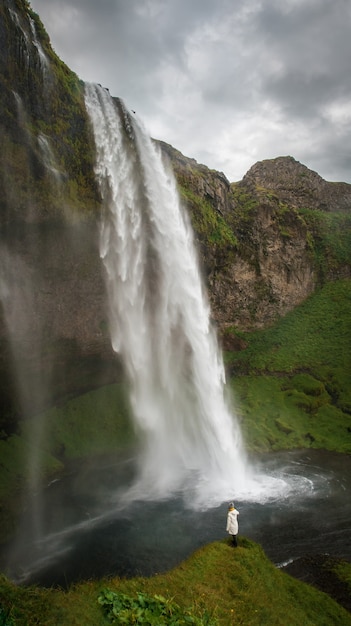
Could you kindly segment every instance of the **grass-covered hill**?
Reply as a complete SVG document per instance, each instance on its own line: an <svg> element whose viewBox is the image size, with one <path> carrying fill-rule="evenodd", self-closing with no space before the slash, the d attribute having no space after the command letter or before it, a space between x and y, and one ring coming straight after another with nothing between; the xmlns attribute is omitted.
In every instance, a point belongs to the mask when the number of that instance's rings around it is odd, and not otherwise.
<svg viewBox="0 0 351 626"><path fill-rule="evenodd" d="M0 616L2 626L102 626L110 624L133 624L183 626L190 624L197 626L331 626L351 626L351 614L343 607L326 594L293 578L277 569L265 556L261 547L242 537L236 550L225 540L205 546L170 572L148 578L112 579L80 583L66 591L58 589L18 588L5 579L0 579L0 605L3 611ZM330 575L337 576L342 584L351 592L351 565L341 562Z"/></svg>
<svg viewBox="0 0 351 626"><path fill-rule="evenodd" d="M226 360L237 408L249 447L260 450L306 447L334 450L347 453L351 451L351 279L329 282L271 328L250 333L243 333L232 327L227 329L227 333L245 349L226 353Z"/></svg>

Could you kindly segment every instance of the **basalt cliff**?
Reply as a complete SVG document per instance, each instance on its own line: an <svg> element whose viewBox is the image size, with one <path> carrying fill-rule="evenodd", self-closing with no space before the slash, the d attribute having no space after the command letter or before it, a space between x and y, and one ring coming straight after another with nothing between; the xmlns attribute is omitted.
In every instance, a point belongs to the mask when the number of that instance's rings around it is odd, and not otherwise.
<svg viewBox="0 0 351 626"><path fill-rule="evenodd" d="M94 146L84 102L84 83L55 55L43 25L26 0L4 0L0 8L0 135L2 148L0 156L0 303L0 429L5 435L14 431L17 417L33 414L51 402L112 381L121 376L121 367L109 341L104 278L99 253L99 223L101 204L94 177ZM351 270L351 184L329 183L290 156L255 163L240 182L230 183L223 174L209 169L163 142L158 142L165 158L170 161L175 173L181 196L192 221L213 315L224 348L234 350L245 347L226 330L264 328L298 305L323 283L342 277L349 277ZM21 348L21 384L14 373L17 350ZM39 387L38 380L45 379L49 397Z"/></svg>

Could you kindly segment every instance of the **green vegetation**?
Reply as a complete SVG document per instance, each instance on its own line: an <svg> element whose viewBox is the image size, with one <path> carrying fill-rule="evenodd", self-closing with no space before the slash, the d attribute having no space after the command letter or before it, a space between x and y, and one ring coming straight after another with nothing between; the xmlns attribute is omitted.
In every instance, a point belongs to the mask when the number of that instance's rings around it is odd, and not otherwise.
<svg viewBox="0 0 351 626"><path fill-rule="evenodd" d="M225 354L227 367L232 376L231 382L246 441L251 449L258 450L280 449L298 447L309 447L329 449L349 453L351 449L351 320L350 315L351 293L351 280L343 280L327 284L273 327L265 330L248 333L239 332L232 328L227 331L243 338L247 344L247 348L241 352Z"/></svg>
<svg viewBox="0 0 351 626"><path fill-rule="evenodd" d="M312 209L304 208L299 210L299 214L306 224L310 235L311 248L314 254L316 264L319 270L322 279L324 279L328 272L337 270L339 267L350 263L351 243L351 214L344 212L328 212Z"/></svg>
<svg viewBox="0 0 351 626"><path fill-rule="evenodd" d="M3 186L9 195L8 204L17 206L19 197L21 206L36 206L39 211L55 213L65 205L79 212L97 211L98 198L93 168L94 150L84 103L84 83L59 58L52 49L49 37L39 17L31 8L27 0L16 0L18 20L14 20L5 7L0 7L0 18L3 22L5 39L3 46L6 56L0 64L0 137L2 145L1 170L4 174ZM38 58L36 47L28 42L33 38L29 18L34 27L46 58L45 68ZM42 152L39 141L44 138L48 142L54 163L48 163L48 156ZM60 179L60 184L53 184L52 166L56 169ZM17 202L11 202L11 196L15 188Z"/></svg>
<svg viewBox="0 0 351 626"><path fill-rule="evenodd" d="M184 611L176 603L156 594L152 596L144 593L138 593L136 598L130 596L123 593L117 593L105 588L98 597L98 602L102 606L107 617L110 622L121 625L125 624L148 625L160 626L164 625L181 626L185 624L192 624L196 626L216 626L217 621L212 620L206 613L203 618L199 618L193 615L190 610Z"/></svg>
<svg viewBox="0 0 351 626"><path fill-rule="evenodd" d="M251 227L255 225L257 210L268 204L271 208L273 216L281 237L287 240L291 239L296 232L296 228L303 228L308 246L311 253L311 261L316 269L321 284L335 275L341 267L351 264L351 217L348 211L324 211L313 208L296 208L280 200L278 195L270 190L259 187L248 189L239 183L232 183L231 188L231 193L235 209L230 217L230 223L240 242L240 255L245 256L246 247L248 251L247 257L254 252L254 243L251 239Z"/></svg>
<svg viewBox="0 0 351 626"><path fill-rule="evenodd" d="M233 550L226 540L208 545L195 552L191 557L169 572L149 578L120 579L116 578L102 581L89 581L72 586L68 591L57 589L23 588L17 587L4 578L0 578L0 604L16 626L90 626L97 626L111 623L104 614L101 598L106 598L106 588L121 599L125 607L131 599L148 602L156 597L156 605L174 607L176 611L175 616L179 621L149 621L139 622L128 621L123 623L168 624L207 624L216 623L220 626L235 624L258 626L328 626L333 623L342 626L350 626L350 614L327 595L281 572L267 559L259 545L241 537L237 550ZM179 610L184 616L184 621L180 621ZM116 599L113 595L107 598Z"/></svg>
<svg viewBox="0 0 351 626"><path fill-rule="evenodd" d="M21 505L21 493L31 487L31 463L34 457L40 475L44 478L63 470L66 462L71 459L76 459L116 452L121 453L135 443L135 435L130 418L130 411L125 388L122 384L113 384L87 393L67 401L59 407L55 407L21 423L20 432L0 441L0 500L4 505L0 509L0 542L6 540L15 528L15 521L18 509Z"/></svg>
<svg viewBox="0 0 351 626"><path fill-rule="evenodd" d="M235 216L238 216L241 220L247 218L249 221L251 217L250 213L259 206L259 199L251 193L238 183L231 183L231 193L234 201L235 209Z"/></svg>
<svg viewBox="0 0 351 626"><path fill-rule="evenodd" d="M232 230L222 216L213 208L212 204L193 191L187 186L179 184L179 190L188 207L191 214L192 224L196 232L200 238L205 238L209 246L215 246L219 250L225 249L229 247L234 249L237 245L237 240Z"/></svg>
<svg viewBox="0 0 351 626"><path fill-rule="evenodd" d="M32 433L42 433L42 447L53 456L64 459L80 458L123 449L132 443L134 439L134 432L130 419L130 411L125 388L122 384L114 384L97 389L67 401L61 406L50 409L33 418L22 423L22 429L21 434L26 441L31 441Z"/></svg>
<svg viewBox="0 0 351 626"><path fill-rule="evenodd" d="M349 562L344 561L337 563L333 568L333 572L336 574L340 581L344 582L346 585L348 589L350 597L351 599L351 565Z"/></svg>
<svg viewBox="0 0 351 626"><path fill-rule="evenodd" d="M12 619L5 610L0 607L0 626L15 626L13 621Z"/></svg>

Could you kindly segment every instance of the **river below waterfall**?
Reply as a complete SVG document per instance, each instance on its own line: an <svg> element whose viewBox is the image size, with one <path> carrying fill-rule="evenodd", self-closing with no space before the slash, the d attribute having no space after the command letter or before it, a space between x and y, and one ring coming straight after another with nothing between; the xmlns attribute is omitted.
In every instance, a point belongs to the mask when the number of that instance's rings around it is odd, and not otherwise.
<svg viewBox="0 0 351 626"><path fill-rule="evenodd" d="M132 576L148 576L168 570L206 543L226 537L225 531L227 502L213 508L194 510L184 506L182 497L159 501L136 501L126 506L121 506L121 494L134 478L134 464L132 459L121 461L107 459L78 465L64 476L48 485L26 508L16 538L0 556L1 570L18 583L66 586L75 581L109 575ZM256 501L234 500L239 512L239 543L241 534L260 543L271 560L280 566L307 554L326 554L351 560L351 456L323 451L304 450L270 454L259 460L260 467L269 480L275 477L286 482L288 495L262 492Z"/></svg>

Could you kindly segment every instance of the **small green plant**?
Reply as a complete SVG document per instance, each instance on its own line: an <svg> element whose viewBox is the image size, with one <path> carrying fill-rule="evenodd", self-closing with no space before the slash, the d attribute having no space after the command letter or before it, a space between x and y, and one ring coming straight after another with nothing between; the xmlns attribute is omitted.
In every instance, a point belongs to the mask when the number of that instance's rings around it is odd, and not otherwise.
<svg viewBox="0 0 351 626"><path fill-rule="evenodd" d="M103 608L105 614L111 623L122 625L127 624L158 626L166 625L175 626L180 626L190 624L197 626L214 626L218 623L209 617L207 613L203 614L200 618L193 615L191 611L184 611L174 602L165 598L161 595L155 595L151 596L145 593L138 592L137 599L122 593L117 593L105 588L98 597L98 602Z"/></svg>
<svg viewBox="0 0 351 626"><path fill-rule="evenodd" d="M9 615L8 611L5 611L5 609L1 607L0 608L0 626L15 626L15 624L11 617Z"/></svg>

